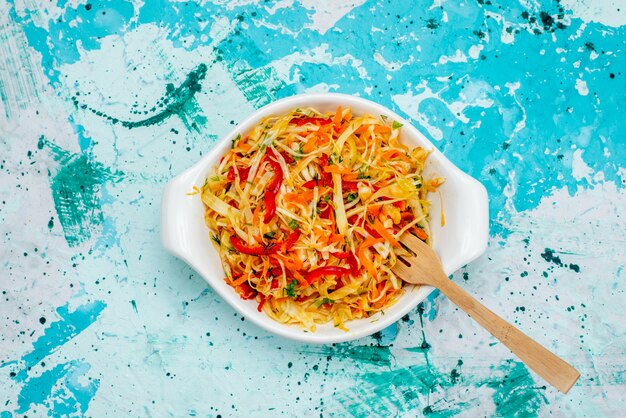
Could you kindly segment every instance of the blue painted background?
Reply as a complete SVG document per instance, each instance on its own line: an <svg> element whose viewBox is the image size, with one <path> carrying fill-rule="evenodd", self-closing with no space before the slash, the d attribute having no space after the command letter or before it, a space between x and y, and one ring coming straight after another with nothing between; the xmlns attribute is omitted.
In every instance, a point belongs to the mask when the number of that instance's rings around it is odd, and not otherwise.
<svg viewBox="0 0 626 418"><path fill-rule="evenodd" d="M220 416L417 416L574 416L618 416L624 408L626 339L623 315L626 226L624 219L626 138L623 110L626 106L626 8L615 2L575 1L528 3L375 1L293 2L58 1L47 4L18 0L0 3L0 138L3 148L0 170L2 261L0 324L0 416ZM443 297L435 295L397 324L370 338L334 346L308 346L272 337L237 315L188 267L161 250L158 234L160 192L166 182L207 152L217 139L255 109L281 97L310 91L334 91L362 96L383 104L413 121L454 163L484 183L490 193L491 241L487 254L452 277L502 315L580 369L581 380L566 397L547 386Z"/></svg>

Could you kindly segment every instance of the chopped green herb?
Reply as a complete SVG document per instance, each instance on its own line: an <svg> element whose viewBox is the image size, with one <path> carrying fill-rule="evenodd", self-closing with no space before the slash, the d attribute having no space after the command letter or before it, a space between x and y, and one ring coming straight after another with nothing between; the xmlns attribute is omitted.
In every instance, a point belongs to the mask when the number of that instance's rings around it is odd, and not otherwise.
<svg viewBox="0 0 626 418"><path fill-rule="evenodd" d="M327 204L329 202L331 197L329 196L331 195L328 195L324 196L324 200Z"/></svg>
<svg viewBox="0 0 626 418"><path fill-rule="evenodd" d="M364 173L359 173L359 176L358 174L357 179L371 179L371 176Z"/></svg>
<svg viewBox="0 0 626 418"><path fill-rule="evenodd" d="M392 130L398 129L404 125L396 121L393 121L392 126Z"/></svg>
<svg viewBox="0 0 626 418"><path fill-rule="evenodd" d="M266 239L273 239L275 237L276 233L277 232L272 231L264 234L263 233L263 237Z"/></svg>
<svg viewBox="0 0 626 418"><path fill-rule="evenodd" d="M241 135L239 133L232 141L232 148L236 148L235 147L240 139L241 139Z"/></svg>
<svg viewBox="0 0 626 418"><path fill-rule="evenodd" d="M221 242L220 238L216 235L212 235L212 239L216 244L221 246Z"/></svg>
<svg viewBox="0 0 626 418"><path fill-rule="evenodd" d="M296 220L292 219L291 219L288 224L289 225L291 229L296 230L294 229L298 228L298 224Z"/></svg>
<svg viewBox="0 0 626 418"><path fill-rule="evenodd" d="M299 161L300 160L302 159L303 153L303 144L301 143L299 143L298 152L299 155L294 155L294 159Z"/></svg>
<svg viewBox="0 0 626 418"><path fill-rule="evenodd" d="M386 121L388 118L386 115L380 115L381 120Z"/></svg>
<svg viewBox="0 0 626 418"><path fill-rule="evenodd" d="M285 292L287 296L291 298L295 298L296 296L295 287L298 283L298 281L296 280L294 280L290 282L284 290L284 294Z"/></svg>
<svg viewBox="0 0 626 418"><path fill-rule="evenodd" d="M315 306L319 308L320 307L325 304L333 304L334 302L335 301L328 298L322 298L324 299L320 299L315 302Z"/></svg>
<svg viewBox="0 0 626 418"><path fill-rule="evenodd" d="M353 192L352 192L347 195L346 202L349 203L355 200L358 196L358 194Z"/></svg>

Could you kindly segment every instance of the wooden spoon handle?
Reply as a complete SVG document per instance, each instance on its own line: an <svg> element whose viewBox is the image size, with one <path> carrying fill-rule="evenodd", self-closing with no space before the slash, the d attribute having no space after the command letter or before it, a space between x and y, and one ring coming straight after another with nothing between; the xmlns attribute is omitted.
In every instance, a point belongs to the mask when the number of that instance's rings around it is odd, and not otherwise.
<svg viewBox="0 0 626 418"><path fill-rule="evenodd" d="M566 362L532 339L491 311L460 287L446 277L439 281L437 288L454 303L498 339L524 362L530 368L549 383L563 393L567 393L580 376L579 372Z"/></svg>

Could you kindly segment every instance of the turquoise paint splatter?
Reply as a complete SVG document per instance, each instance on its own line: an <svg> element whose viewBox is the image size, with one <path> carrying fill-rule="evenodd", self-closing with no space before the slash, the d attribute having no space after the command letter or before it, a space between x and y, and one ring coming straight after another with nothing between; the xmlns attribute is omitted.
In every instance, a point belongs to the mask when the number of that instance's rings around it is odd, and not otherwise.
<svg viewBox="0 0 626 418"><path fill-rule="evenodd" d="M206 125L206 117L202 113L194 97L202 88L201 83L207 75L207 66L204 64L200 64L196 69L192 71L187 75L185 81L178 87L174 87L172 83L167 84L165 94L149 111L155 111L160 108L164 109L147 118L136 121L121 120L85 105L80 105L78 97L74 96L72 98L75 106L87 109L96 115L105 118L115 124L119 124L124 127L129 129L156 125L162 123L173 115L177 115L189 130L193 130L199 132L200 127ZM135 113L141 113L136 110Z"/></svg>
<svg viewBox="0 0 626 418"><path fill-rule="evenodd" d="M26 7L18 13L14 5L14 0L7 0L10 5L9 14L12 20L23 25L29 44L41 53L43 67L47 69L47 75L53 84L58 84L60 75L59 66L76 62L81 58L79 48L90 50L99 49L102 37L114 34L120 34L127 28L128 22L133 16L134 9L132 2L121 0L104 0L98 1L98 7L88 10L80 4L77 8L68 7L60 1L58 7L65 8L60 18L52 18L47 21L47 29L38 26L37 22L41 21L42 16L36 7L30 8ZM76 31L71 22L80 22L80 30Z"/></svg>
<svg viewBox="0 0 626 418"><path fill-rule="evenodd" d="M286 86L277 76L275 70L271 67L264 67L255 69L248 67L240 62L236 62L229 68L229 72L232 74L233 80L246 99L257 109L262 107L274 101L278 98L278 92Z"/></svg>
<svg viewBox="0 0 626 418"><path fill-rule="evenodd" d="M64 416L76 411L83 415L86 413L89 404L95 395L100 385L100 379L91 379L84 385L78 381L88 373L91 368L90 364L80 361L72 362L72 366L68 372L65 383L66 393L57 394L53 395L54 403L53 410Z"/></svg>
<svg viewBox="0 0 626 418"><path fill-rule="evenodd" d="M479 406L482 400L478 393L481 388L485 387L493 390L492 397L498 416L515 417L538 417L540 408L548 402L544 394L545 387L536 387L532 378L522 362L507 361L496 368L488 379L466 374L461 380L460 369L456 368L449 372L442 372L425 363L378 373L367 373L357 378L356 385L337 394L334 401L338 403L341 411L355 417L366 416L390 416L419 411L428 416L449 417Z"/></svg>
<svg viewBox="0 0 626 418"><path fill-rule="evenodd" d="M14 378L16 381L21 382L25 381L30 368L37 364L52 353L82 332L95 321L107 305L102 301L94 301L77 307L74 311L69 312L69 304L56 308L56 311L61 320L49 323L50 325L44 332L33 344L33 350L21 358L19 362L21 369ZM4 365L14 364L17 362L11 362Z"/></svg>
<svg viewBox="0 0 626 418"><path fill-rule="evenodd" d="M85 385L80 384L78 379L86 374L90 368L88 364L81 361L72 361L60 364L36 377L31 378L26 381L21 389L17 399L18 403L16 413L21 414L30 410L33 405L41 405L54 412L54 416L67 416L78 413L84 415L100 384L99 379L92 379Z"/></svg>
<svg viewBox="0 0 626 418"><path fill-rule="evenodd" d="M97 162L91 160L87 154L74 154L41 137L37 146L41 150L45 146L49 149L50 153L59 166L50 170L51 189L57 215L64 232L65 239L70 247L76 247L102 231L103 217L101 197L102 193L102 186L107 182L119 182L123 176L121 172L112 170Z"/></svg>
<svg viewBox="0 0 626 418"><path fill-rule="evenodd" d="M498 380L493 380L481 383L495 390L492 397L496 406L496 414L503 417L518 416L537 416L541 406L547 403L547 399L543 393L547 387L543 386L536 386L526 367L523 363L509 360L503 365L499 366L499 371L505 371L504 377Z"/></svg>
<svg viewBox="0 0 626 418"><path fill-rule="evenodd" d="M49 370L45 371L39 376L28 380L21 390L18 396L18 404L17 413L23 413L29 410L31 404L41 405L50 398L53 388L67 373L71 363L62 363Z"/></svg>
<svg viewBox="0 0 626 418"><path fill-rule="evenodd" d="M368 363L377 366L390 366L393 358L389 348L385 346L362 346L347 343L330 346L316 347L311 346L300 352L307 354L315 354L342 360L348 359L360 363Z"/></svg>

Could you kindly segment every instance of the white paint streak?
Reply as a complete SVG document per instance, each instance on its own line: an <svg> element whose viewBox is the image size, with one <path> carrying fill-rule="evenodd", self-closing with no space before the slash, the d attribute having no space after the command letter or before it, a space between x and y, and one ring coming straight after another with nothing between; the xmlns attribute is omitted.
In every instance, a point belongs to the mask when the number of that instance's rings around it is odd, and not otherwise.
<svg viewBox="0 0 626 418"><path fill-rule="evenodd" d="M467 62L467 56L459 49L457 49L454 54L454 55L449 56L443 55L439 58L438 62L441 64L445 64L449 62L456 63L463 62Z"/></svg>
<svg viewBox="0 0 626 418"><path fill-rule="evenodd" d="M572 159L572 175L575 179L579 181L584 178L589 182L591 182L591 175L593 171L585 162L582 157L583 151L584 150L578 149L573 152Z"/></svg>
<svg viewBox="0 0 626 418"><path fill-rule="evenodd" d="M412 55L406 62L397 62L399 61L391 62L387 61L379 52L375 52L373 56L375 61L382 66L388 71L394 72L407 65L413 64L414 59Z"/></svg>
<svg viewBox="0 0 626 418"><path fill-rule="evenodd" d="M300 0L302 6L314 12L311 17L312 21L308 27L317 31L323 35L329 30L342 18L355 8L365 3L365 0Z"/></svg>
<svg viewBox="0 0 626 418"><path fill-rule="evenodd" d="M590 93L589 92L586 82L580 79L576 79L575 86L575 88L581 96L586 96Z"/></svg>
<svg viewBox="0 0 626 418"><path fill-rule="evenodd" d="M562 0L561 4L567 9L571 10L574 16L581 19L586 22L595 22L614 27L619 27L626 24L626 6L622 0L606 0L602 1L580 0Z"/></svg>
<svg viewBox="0 0 626 418"><path fill-rule="evenodd" d="M479 45L473 45L469 48L468 53L469 57L473 59L478 59L481 51L485 48L484 47L482 44L477 44Z"/></svg>
<svg viewBox="0 0 626 418"><path fill-rule="evenodd" d="M305 52L296 52L292 54L286 55L281 58L271 62L269 65L275 69L278 78L289 84L298 82L299 73L297 68L304 63L318 64L322 64L330 66L351 66L355 68L361 78L368 79L369 77L366 70L362 65L362 61L348 54L334 58L329 51L329 44L323 44Z"/></svg>

